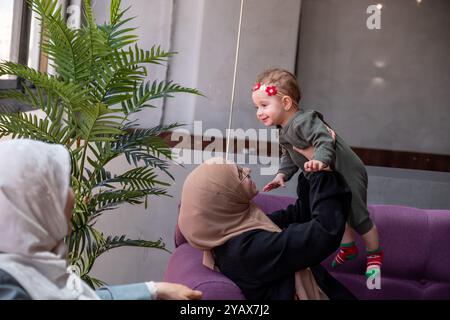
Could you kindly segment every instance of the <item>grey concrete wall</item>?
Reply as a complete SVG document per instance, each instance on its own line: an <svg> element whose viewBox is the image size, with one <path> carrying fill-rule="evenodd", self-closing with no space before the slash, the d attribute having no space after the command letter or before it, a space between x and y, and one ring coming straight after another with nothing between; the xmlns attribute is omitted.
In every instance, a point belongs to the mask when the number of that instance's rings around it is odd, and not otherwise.
<svg viewBox="0 0 450 320"><path fill-rule="evenodd" d="M360 147L445 154L450 154L450 133L448 126L450 119L450 62L448 58L450 54L450 0L423 1L419 6L414 0L383 0L380 30L369 30L366 26L366 7L377 2L366 0L304 0L302 10L299 57L297 70L304 92L303 107L320 109L339 134L351 145Z"/></svg>
<svg viewBox="0 0 450 320"><path fill-rule="evenodd" d="M178 53L171 58L168 73L168 77L181 84L188 87L198 88L200 91L205 92L205 88L198 86L200 58L200 48L202 41L202 29L204 12L205 0L174 0L173 13L173 20L171 42L171 47ZM194 120L195 108L199 101L206 98L200 96L185 94L181 94L172 99L167 99L164 106L163 123L167 124L176 122L186 124L186 129L190 129Z"/></svg>

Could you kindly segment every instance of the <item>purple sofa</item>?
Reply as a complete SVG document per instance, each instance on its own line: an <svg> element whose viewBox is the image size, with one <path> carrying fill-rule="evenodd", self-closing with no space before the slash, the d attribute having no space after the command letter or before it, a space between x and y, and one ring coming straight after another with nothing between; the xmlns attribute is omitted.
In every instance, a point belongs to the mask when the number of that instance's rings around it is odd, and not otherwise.
<svg viewBox="0 0 450 320"><path fill-rule="evenodd" d="M381 280L381 289L368 290L364 274L365 264L364 246L358 236L357 243L360 253L357 259L350 261L336 269L331 269L330 264L334 254L327 258L323 263L333 276L346 286L360 299L450 299L450 210L427 210L391 205L370 205L369 209L373 219L377 226L385 255ZM234 300L245 299L239 288L229 279L220 273L212 271L202 265L202 252L190 246L182 235L177 226L175 234L175 250L169 261L164 277L164 281L182 283L190 287L203 291L203 298L209 300ZM293 197L276 196L265 194L259 194L254 201L267 213L283 208L295 201Z"/></svg>

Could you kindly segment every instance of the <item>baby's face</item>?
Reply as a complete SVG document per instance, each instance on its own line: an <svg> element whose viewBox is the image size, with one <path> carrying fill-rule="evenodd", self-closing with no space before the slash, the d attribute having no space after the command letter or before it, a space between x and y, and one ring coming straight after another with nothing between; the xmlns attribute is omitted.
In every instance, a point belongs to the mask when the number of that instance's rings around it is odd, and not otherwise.
<svg viewBox="0 0 450 320"><path fill-rule="evenodd" d="M252 92L252 99L255 106L256 114L257 119L261 122L266 126L281 125L285 119L285 113L282 102L280 97L275 95L270 97L266 92L259 90Z"/></svg>

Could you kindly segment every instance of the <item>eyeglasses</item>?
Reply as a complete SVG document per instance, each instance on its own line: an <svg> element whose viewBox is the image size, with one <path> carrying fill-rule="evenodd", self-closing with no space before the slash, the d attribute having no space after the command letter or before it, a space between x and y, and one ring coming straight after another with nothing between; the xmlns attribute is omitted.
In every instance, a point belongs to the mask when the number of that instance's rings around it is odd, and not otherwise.
<svg viewBox="0 0 450 320"><path fill-rule="evenodd" d="M238 176L241 182L246 178L251 176L250 175L251 169L247 168L244 168L240 166L237 166L237 168Z"/></svg>

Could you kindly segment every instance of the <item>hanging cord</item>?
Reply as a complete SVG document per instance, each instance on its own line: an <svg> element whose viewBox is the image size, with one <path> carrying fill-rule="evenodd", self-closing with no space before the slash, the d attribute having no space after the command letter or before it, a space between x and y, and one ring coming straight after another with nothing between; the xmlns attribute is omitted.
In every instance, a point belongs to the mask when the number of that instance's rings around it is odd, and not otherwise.
<svg viewBox="0 0 450 320"><path fill-rule="evenodd" d="M233 111L234 105L235 89L236 81L237 69L239 53L240 42L241 28L242 24L243 8L244 0L241 0L240 14L237 40L236 51L233 79L231 98L230 107L230 112L229 119L227 136L226 155L226 159L228 159L230 144L230 134L232 123Z"/></svg>

